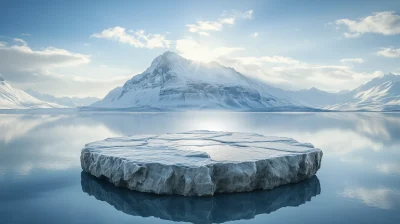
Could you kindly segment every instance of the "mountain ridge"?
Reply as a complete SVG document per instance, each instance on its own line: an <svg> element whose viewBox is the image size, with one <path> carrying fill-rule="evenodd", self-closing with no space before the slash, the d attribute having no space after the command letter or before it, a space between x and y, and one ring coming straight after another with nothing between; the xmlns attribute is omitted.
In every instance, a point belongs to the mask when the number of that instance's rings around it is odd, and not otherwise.
<svg viewBox="0 0 400 224"><path fill-rule="evenodd" d="M84 98L76 97L56 97L50 94L47 94L36 91L31 89L26 89L25 92L34 97L40 100L47 102L53 103L64 106L73 108L75 107L86 106L91 104L101 99L94 97L82 97Z"/></svg>

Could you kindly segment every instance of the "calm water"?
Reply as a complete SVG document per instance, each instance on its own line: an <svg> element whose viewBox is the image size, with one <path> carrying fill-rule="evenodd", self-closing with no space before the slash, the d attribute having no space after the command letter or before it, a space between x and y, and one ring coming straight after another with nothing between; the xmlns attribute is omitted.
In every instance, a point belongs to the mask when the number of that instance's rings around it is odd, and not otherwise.
<svg viewBox="0 0 400 224"><path fill-rule="evenodd" d="M86 113L82 114L47 115L5 114L0 115L0 223L159 223L184 222L207 223L217 222L256 223L400 223L400 114L358 113L209 113ZM173 196L157 196L120 189L81 173L79 157L81 149L85 143L113 136L140 134L159 134L169 132L179 132L200 129L230 131L253 132L268 135L292 137L300 141L309 142L324 151L322 167L314 178L298 184L285 186L269 191L226 195L204 198L192 198Z"/></svg>

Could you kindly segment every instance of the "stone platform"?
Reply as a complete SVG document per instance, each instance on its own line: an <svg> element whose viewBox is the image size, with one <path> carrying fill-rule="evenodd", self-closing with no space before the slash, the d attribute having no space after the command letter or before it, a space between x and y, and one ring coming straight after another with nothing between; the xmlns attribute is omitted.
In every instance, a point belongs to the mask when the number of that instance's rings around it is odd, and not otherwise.
<svg viewBox="0 0 400 224"><path fill-rule="evenodd" d="M174 194L188 196L211 196L217 193L229 193L271 189L281 185L298 182L314 176L321 165L322 151L307 143L300 143L291 138L263 136L259 134L227 132L203 131L192 131L183 133L156 135L140 135L125 137L110 138L100 141L87 144L81 152L81 165L83 170L99 178L104 178L116 186L138 191L159 194Z"/></svg>

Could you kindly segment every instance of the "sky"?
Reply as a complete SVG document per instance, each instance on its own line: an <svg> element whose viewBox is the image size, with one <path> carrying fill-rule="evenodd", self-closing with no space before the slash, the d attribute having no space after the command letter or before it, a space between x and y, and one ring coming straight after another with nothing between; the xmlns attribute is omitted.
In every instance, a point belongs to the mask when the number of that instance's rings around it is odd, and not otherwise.
<svg viewBox="0 0 400 224"><path fill-rule="evenodd" d="M108 92L148 68L154 58L166 51L173 51L186 58L204 62L216 61L225 66L232 67L243 74L288 90L316 88L332 92L353 89L375 77L388 73L400 74L400 0L378 1L359 0L319 1L315 0L303 1L268 0L240 1L231 0L211 1L120 1L36 0L0 0L0 74L12 85L22 89L30 89L57 96L104 97Z"/></svg>

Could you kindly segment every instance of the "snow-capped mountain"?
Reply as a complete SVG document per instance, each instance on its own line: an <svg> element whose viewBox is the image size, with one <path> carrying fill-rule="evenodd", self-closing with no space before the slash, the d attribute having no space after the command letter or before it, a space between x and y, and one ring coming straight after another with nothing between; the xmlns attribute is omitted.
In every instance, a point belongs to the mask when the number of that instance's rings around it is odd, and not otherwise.
<svg viewBox="0 0 400 224"><path fill-rule="evenodd" d="M52 95L48 94L41 93L37 91L30 89L27 90L25 90L25 92L38 99L47 102L49 102L68 107L72 107L72 108L76 107L85 106L89 105L101 99L94 97L87 97L83 98L75 97L56 97Z"/></svg>
<svg viewBox="0 0 400 224"><path fill-rule="evenodd" d="M118 87L113 90L102 100L91 105L91 107L104 108L151 108L174 109L218 109L241 110L260 110L284 107L295 107L289 101L275 97L269 94L264 86L250 79L231 68L225 67L215 62L207 63L195 62L184 58L173 52L167 52L155 58L148 69L142 73L135 76L121 87Z"/></svg>
<svg viewBox="0 0 400 224"><path fill-rule="evenodd" d="M0 78L0 109L19 109L42 108L58 108L63 107L57 104L45 102L38 99L34 97L19 89L13 87L8 83L4 79L1 75Z"/></svg>
<svg viewBox="0 0 400 224"><path fill-rule="evenodd" d="M328 106L325 108L335 110L355 110L378 111L400 111L400 75L386 74L386 75L372 79L372 80L357 88L342 95L351 96L351 99L344 103Z"/></svg>
<svg viewBox="0 0 400 224"><path fill-rule="evenodd" d="M336 93L327 92L316 88L312 88L307 90L291 91L284 90L270 86L268 87L271 94L290 101L298 105L308 106L309 107L329 110L352 111L389 111L400 110L400 75L387 74L386 75L373 79L357 88L350 91L343 91Z"/></svg>

